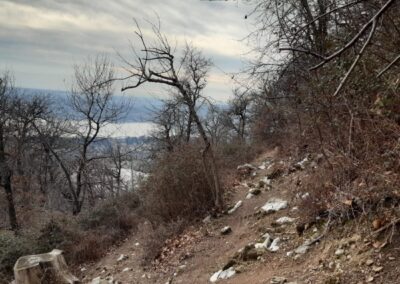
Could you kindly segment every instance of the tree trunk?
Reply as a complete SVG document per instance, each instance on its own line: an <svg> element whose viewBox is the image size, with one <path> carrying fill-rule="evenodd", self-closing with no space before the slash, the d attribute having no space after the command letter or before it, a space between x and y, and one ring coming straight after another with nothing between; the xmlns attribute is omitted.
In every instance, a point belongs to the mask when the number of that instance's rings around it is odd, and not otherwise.
<svg viewBox="0 0 400 284"><path fill-rule="evenodd" d="M210 166L211 176L211 180L209 181L210 185L214 188L214 204L217 208L221 207L221 195L220 184L217 165L216 167L214 154L212 150L211 144L207 136L203 126L194 108L191 112L195 123L204 142L205 146L203 153L203 162L205 167L206 173L208 172L207 157L208 155Z"/></svg>
<svg viewBox="0 0 400 284"><path fill-rule="evenodd" d="M0 124L0 185L4 188L8 204L9 221L11 228L14 232L18 231L19 226L18 225L14 201L11 181L12 173L7 164L6 156L5 152L4 137L3 128Z"/></svg>
<svg viewBox="0 0 400 284"><path fill-rule="evenodd" d="M187 126L186 133L186 142L188 143L190 141L191 133L192 124L193 116L193 111L191 110L189 110L189 114Z"/></svg>
<svg viewBox="0 0 400 284"><path fill-rule="evenodd" d="M61 250L55 249L49 253L36 255L24 256L18 259L14 267L15 284L33 284L50 283L71 284L80 283L79 279L77 278L68 271L68 267L66 263Z"/></svg>

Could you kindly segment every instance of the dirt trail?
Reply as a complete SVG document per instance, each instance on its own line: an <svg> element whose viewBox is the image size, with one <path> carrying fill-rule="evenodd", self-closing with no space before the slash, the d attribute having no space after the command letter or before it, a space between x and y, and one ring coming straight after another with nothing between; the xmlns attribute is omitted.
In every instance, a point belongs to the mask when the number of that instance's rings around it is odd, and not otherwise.
<svg viewBox="0 0 400 284"><path fill-rule="evenodd" d="M243 203L233 214L225 214L197 227L188 229L180 238L181 246L173 249L167 259L157 267L145 270L139 263L143 253L141 245L142 241L133 236L125 241L123 245L114 249L98 263L87 266L83 273L88 284L93 278L111 276L122 283L210 283L210 277L217 271L221 269L231 260L235 260L233 268L237 273L228 279L216 281L219 283L307 283L397 283L399 257L391 251L386 252L382 249L372 247L372 242L356 233L352 229L329 233L321 241L309 246L305 254L297 254L292 251L314 237L319 236L325 231L323 225L311 227L300 237L296 230L299 213L297 207L306 193L297 191L298 180L307 179L312 170L309 164L305 169L274 178L271 182L271 187L265 186L260 194L249 199L245 199L250 189L255 188L266 175L271 173L271 167L263 169L257 168L255 176L248 177L232 190L231 205L242 199ZM280 238L279 249L275 252L265 251L255 259L245 261L234 257L240 249L251 243L258 243L266 231L274 238ZM270 160L271 164L285 170L292 165L293 161L282 161L277 158L277 150L267 152L252 163L257 167ZM264 204L273 197L288 201L288 208L270 214L257 213ZM281 217L290 217L296 219L292 224L276 225L276 220ZM233 231L226 235L221 235L221 229L227 225ZM116 261L121 255L128 256L125 260Z"/></svg>

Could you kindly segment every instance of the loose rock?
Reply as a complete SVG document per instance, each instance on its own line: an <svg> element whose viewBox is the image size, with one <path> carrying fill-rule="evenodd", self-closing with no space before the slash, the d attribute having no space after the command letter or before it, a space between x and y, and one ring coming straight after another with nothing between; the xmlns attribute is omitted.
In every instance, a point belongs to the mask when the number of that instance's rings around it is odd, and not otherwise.
<svg viewBox="0 0 400 284"><path fill-rule="evenodd" d="M284 209L288 207L288 203L287 201L276 198L272 198L274 199L270 199L265 205L261 207L262 210L267 213L271 213Z"/></svg>
<svg viewBox="0 0 400 284"><path fill-rule="evenodd" d="M210 278L210 282L216 282L219 280L226 279L230 278L236 274L236 272L233 267L231 267L226 270L220 270L214 273Z"/></svg>
<svg viewBox="0 0 400 284"><path fill-rule="evenodd" d="M275 223L279 224L280 225L293 223L295 220L295 218L290 218L292 217L283 216L285 217L282 217L276 220Z"/></svg>
<svg viewBox="0 0 400 284"><path fill-rule="evenodd" d="M279 277L275 276L271 279L270 283L273 284L282 284L287 283L287 279L283 277Z"/></svg>
<svg viewBox="0 0 400 284"><path fill-rule="evenodd" d="M235 212L243 203L242 199L241 201L240 199L232 208L228 210L228 214L231 214Z"/></svg>
<svg viewBox="0 0 400 284"><path fill-rule="evenodd" d="M226 226L222 228L221 231L220 231L222 235L226 235L231 233L232 231L231 227L230 226Z"/></svg>

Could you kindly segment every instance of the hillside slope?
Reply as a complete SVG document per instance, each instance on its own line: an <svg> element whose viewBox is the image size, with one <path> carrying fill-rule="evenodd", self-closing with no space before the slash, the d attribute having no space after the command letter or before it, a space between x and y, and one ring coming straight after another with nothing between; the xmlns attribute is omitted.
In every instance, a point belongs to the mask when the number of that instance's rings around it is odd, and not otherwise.
<svg viewBox="0 0 400 284"><path fill-rule="evenodd" d="M145 233L149 224L142 225L140 237L133 236L125 241L123 245L114 249L100 261L80 269L86 283L109 283L210 283L215 280L219 283L324 283L328 284L341 283L398 283L400 259L395 237L389 246L387 239L376 240L377 234L371 234L365 222L355 219L340 223L335 223L325 216L304 223L302 211L307 209L304 205L309 193L299 191L298 184L309 178L320 159L318 155L300 162L279 159L277 150L266 152L252 163L257 170L249 170L250 174L239 182L231 192L230 203L233 205L242 200L242 205L233 212L212 218L207 218L199 225L189 228L181 235L167 242L163 252L151 269L140 265L143 254L142 242L144 237L149 238L154 237ZM267 201L271 210L280 209L275 212L265 213ZM218 276L215 272L225 270ZM218 279L226 276L231 276L226 279ZM249 191L256 193L250 196Z"/></svg>

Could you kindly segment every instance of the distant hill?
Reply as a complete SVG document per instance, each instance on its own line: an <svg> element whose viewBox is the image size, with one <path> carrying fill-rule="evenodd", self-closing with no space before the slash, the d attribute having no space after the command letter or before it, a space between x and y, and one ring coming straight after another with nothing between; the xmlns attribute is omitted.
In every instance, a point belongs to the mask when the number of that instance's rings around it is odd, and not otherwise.
<svg viewBox="0 0 400 284"><path fill-rule="evenodd" d="M127 114L121 119L120 123L135 122L143 122L150 121L152 116L152 111L160 107L162 103L159 99L155 98L140 96L139 97L115 95L113 99L115 102L124 101L128 101L131 106ZM41 89L19 88L19 89L25 96L42 95L49 96L53 102L55 106L60 106L65 105L66 100L68 92L64 91L60 91Z"/></svg>

